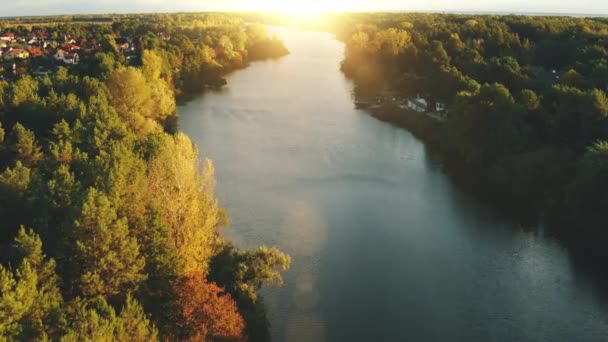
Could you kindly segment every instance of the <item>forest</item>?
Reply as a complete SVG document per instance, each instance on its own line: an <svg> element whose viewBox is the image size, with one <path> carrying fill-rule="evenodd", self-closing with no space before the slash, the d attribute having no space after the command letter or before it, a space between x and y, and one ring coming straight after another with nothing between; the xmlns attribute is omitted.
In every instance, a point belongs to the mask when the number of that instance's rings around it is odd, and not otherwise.
<svg viewBox="0 0 608 342"><path fill-rule="evenodd" d="M510 207L520 207L535 214L548 224L552 232L584 250L602 263L608 256L606 222L608 217L604 209L608 204L608 57L608 20L599 18L450 15L445 14L347 14L336 17L334 29L347 46L342 71L356 83L356 98L365 99L385 92L411 98L422 95L430 104L441 103L447 107L446 120L439 122L421 114L386 107L374 112L376 116L405 127L432 145L450 169L483 191L486 197Z"/></svg>
<svg viewBox="0 0 608 342"><path fill-rule="evenodd" d="M282 285L281 273L290 267L290 257L277 249L263 246L253 250L239 250L222 237L222 232L229 224L229 217L216 198L214 166L210 160L199 161L198 150L186 135L176 131L176 98L224 84L223 74L245 66L252 60L279 57L288 53L280 40L269 36L261 25L247 24L235 15L207 14L176 14L172 15L135 15L98 18L46 18L0 21L0 33L9 38L11 52L35 37L44 53L3 63L0 85L0 252L0 340L107 341L134 341L269 340L268 325L263 299L258 292L263 285ZM51 57L58 49L76 49L82 57L67 64Z"/></svg>

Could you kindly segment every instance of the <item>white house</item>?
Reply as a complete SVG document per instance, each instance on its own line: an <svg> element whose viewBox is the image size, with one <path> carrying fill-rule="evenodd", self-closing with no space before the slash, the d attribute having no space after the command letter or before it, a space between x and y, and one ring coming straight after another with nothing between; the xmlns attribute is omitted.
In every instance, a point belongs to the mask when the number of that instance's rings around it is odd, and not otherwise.
<svg viewBox="0 0 608 342"><path fill-rule="evenodd" d="M428 103L426 99L422 98L419 96L415 97L417 98L407 100L407 108L420 113L426 112L428 109Z"/></svg>
<svg viewBox="0 0 608 342"><path fill-rule="evenodd" d="M67 52L59 48L53 57L58 61L62 61L63 63L73 65L78 64L79 60L79 57L77 53L73 52Z"/></svg>
<svg viewBox="0 0 608 342"><path fill-rule="evenodd" d="M440 102L436 102L435 108L436 110L436 112L442 112L446 111L446 107L445 104L444 104Z"/></svg>
<svg viewBox="0 0 608 342"><path fill-rule="evenodd" d="M9 32L7 33L6 33L1 36L0 35L0 40L8 42L12 42L15 38L15 37L14 33L10 32Z"/></svg>

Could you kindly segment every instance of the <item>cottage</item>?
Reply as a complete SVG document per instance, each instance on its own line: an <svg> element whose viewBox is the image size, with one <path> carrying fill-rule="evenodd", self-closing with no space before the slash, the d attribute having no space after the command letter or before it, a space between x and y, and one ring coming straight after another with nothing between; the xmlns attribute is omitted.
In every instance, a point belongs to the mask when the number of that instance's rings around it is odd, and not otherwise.
<svg viewBox="0 0 608 342"><path fill-rule="evenodd" d="M73 52L81 49L80 46L73 44L64 44L61 49L68 52Z"/></svg>
<svg viewBox="0 0 608 342"><path fill-rule="evenodd" d="M78 64L79 60L79 56L78 53L74 52L69 52L62 49L58 49L54 56L53 56L55 60L60 61L64 63L69 65L73 65Z"/></svg>
<svg viewBox="0 0 608 342"><path fill-rule="evenodd" d="M30 56L35 57L41 56L42 54L42 50L40 47L36 46L33 46L27 49L27 50Z"/></svg>
<svg viewBox="0 0 608 342"><path fill-rule="evenodd" d="M409 109L417 112L422 113L426 112L428 109L428 102L423 98L419 96L415 97L417 98L412 99L408 99L407 104L407 108L410 108Z"/></svg>
<svg viewBox="0 0 608 342"><path fill-rule="evenodd" d="M4 33L1 37L0 35L0 40L7 42L12 42L15 38L15 37L14 33L10 32L6 32L8 33Z"/></svg>
<svg viewBox="0 0 608 342"><path fill-rule="evenodd" d="M130 45L127 38L115 38L115 42L118 48L123 52L127 51L130 47Z"/></svg>
<svg viewBox="0 0 608 342"><path fill-rule="evenodd" d="M20 49L10 48L4 55L4 60L11 61L15 59L25 59L29 58L29 54L26 50Z"/></svg>

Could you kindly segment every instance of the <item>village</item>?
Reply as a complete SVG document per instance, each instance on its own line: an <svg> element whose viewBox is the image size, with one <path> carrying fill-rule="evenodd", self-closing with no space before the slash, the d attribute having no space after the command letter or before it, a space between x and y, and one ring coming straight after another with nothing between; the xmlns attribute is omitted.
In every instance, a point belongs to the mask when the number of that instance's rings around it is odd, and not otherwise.
<svg viewBox="0 0 608 342"><path fill-rule="evenodd" d="M432 119L441 122L445 121L447 119L448 111L446 107L446 104L438 101L432 101L426 97L422 96L418 94L414 97L405 97L392 91L385 91L375 96L372 100L364 101L356 101L355 104L357 108L362 109L377 110L390 108L393 109L397 108L402 111L412 112L426 115Z"/></svg>
<svg viewBox="0 0 608 342"><path fill-rule="evenodd" d="M0 35L0 80L10 81L25 73L29 73L41 79L58 67L62 66L66 67L78 65L81 59L102 51L101 43L94 39L90 40L68 36L60 38L51 38L46 31L33 31L26 35L17 35L13 32L7 31ZM119 50L130 60L136 57L136 50L131 38L114 38L114 42Z"/></svg>

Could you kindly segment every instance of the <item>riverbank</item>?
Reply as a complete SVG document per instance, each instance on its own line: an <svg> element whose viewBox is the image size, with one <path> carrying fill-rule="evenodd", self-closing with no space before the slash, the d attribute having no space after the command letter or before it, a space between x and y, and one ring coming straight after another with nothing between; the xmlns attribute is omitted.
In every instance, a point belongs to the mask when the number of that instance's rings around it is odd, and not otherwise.
<svg viewBox="0 0 608 342"><path fill-rule="evenodd" d="M471 193L480 200L490 203L501 212L511 217L515 217L518 222L527 226L533 226L539 224L541 217L541 208L539 198L510 193L500 188L490 180L484 172L485 170L473 167L454 151L454 146L448 142L449 137L445 122L436 120L424 113L419 113L391 106L383 107L366 111L375 118L407 130L420 139L428 146L431 153L440 160L444 170L450 176L457 186Z"/></svg>
<svg viewBox="0 0 608 342"><path fill-rule="evenodd" d="M606 241L600 237L590 238L593 235L573 233L569 221L559 221L560 214L555 203L537 194L517 194L493 180L488 170L473 167L459 156L450 142L446 124L433 119L427 115L393 107L383 107L367 111L370 115L379 120L404 129L423 141L429 148L429 152L439 159L446 173L458 187L473 195L479 200L488 203L506 216L514 218L517 224L523 227L534 227L541 225L549 228L545 233L559 239L571 252L574 259L579 263L584 263L598 281L604 288L608 288L608 274L605 270L603 260L608 259L608 253L605 249ZM513 183L521 182L521 180L513 178Z"/></svg>

